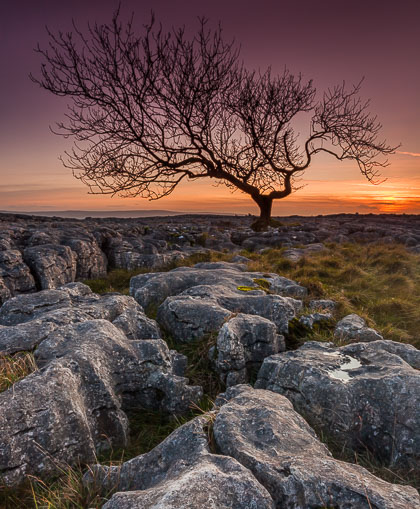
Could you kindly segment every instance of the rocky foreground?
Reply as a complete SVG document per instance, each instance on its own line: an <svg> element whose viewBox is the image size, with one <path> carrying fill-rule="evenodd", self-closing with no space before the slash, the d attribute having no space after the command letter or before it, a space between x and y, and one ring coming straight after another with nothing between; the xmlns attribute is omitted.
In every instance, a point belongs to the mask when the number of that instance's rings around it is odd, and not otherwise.
<svg viewBox="0 0 420 509"><path fill-rule="evenodd" d="M257 250L281 244L292 261L307 251L322 249L324 241L397 241L420 251L420 219L401 216L334 216L319 218L288 218L289 224L258 235L249 228L250 218L196 217L75 221L3 215L0 236L0 353L9 355L32 350L38 369L0 394L0 484L17 488L30 474L46 480L67 464L95 464L97 455L107 449L127 446L130 410L143 408L180 416L203 397L202 387L191 385L184 375L188 360L175 346L210 338L207 354L226 391L218 396L212 410L182 425L153 450L115 467L91 466L83 482L101 486L104 493L114 493L103 508L324 508L419 508L420 498L415 488L387 483L360 466L336 460L318 437L320 433L333 439L339 446L357 452L368 450L378 462L400 471L415 472L420 468L420 352L412 346L387 340L355 314L336 321L334 301L309 299L307 288L276 273L249 272L244 256L232 257L232 262L202 263L169 271L140 274L131 279L130 296L111 293L99 296L77 280L103 276L109 268L156 267L204 249ZM291 320L308 330L322 323L334 324L330 343L309 341L296 350L285 350ZM171 350L163 338L170 336L174 346ZM155 321L146 315L154 309Z"/></svg>

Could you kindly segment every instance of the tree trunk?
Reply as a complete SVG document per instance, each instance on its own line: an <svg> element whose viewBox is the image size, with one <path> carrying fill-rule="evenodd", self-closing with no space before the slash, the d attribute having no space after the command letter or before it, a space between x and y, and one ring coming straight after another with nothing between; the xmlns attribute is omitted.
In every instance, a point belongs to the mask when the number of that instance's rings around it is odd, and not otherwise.
<svg viewBox="0 0 420 509"><path fill-rule="evenodd" d="M268 226L270 225L271 219L271 215L273 198L268 196L260 195L252 198L256 202L260 209L260 216L250 227L255 231L263 231L267 230Z"/></svg>

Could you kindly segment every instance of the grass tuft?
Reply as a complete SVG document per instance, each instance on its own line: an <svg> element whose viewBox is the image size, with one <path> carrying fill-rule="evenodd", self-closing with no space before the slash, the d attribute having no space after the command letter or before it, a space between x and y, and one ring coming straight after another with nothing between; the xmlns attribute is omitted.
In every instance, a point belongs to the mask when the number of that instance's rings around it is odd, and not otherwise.
<svg viewBox="0 0 420 509"><path fill-rule="evenodd" d="M24 378L31 373L37 370L37 366L33 354L29 352L20 352L13 355L0 355L0 392L5 391L18 381Z"/></svg>
<svg viewBox="0 0 420 509"><path fill-rule="evenodd" d="M188 378L191 385L198 385L203 388L204 398L203 405L208 409L212 407L212 402L218 394L225 390L225 386L221 381L218 375L213 369L212 362L209 357L209 352L210 348L216 346L217 334L207 334L202 340L185 343L180 343L175 341L171 336L167 335L164 338L170 348L176 350L187 357L188 361L187 367L185 375Z"/></svg>

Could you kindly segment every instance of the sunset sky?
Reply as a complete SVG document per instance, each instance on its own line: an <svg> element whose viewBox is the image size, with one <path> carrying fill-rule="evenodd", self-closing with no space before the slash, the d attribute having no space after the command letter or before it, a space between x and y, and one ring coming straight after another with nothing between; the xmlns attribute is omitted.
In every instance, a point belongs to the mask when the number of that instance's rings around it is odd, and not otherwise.
<svg viewBox="0 0 420 509"><path fill-rule="evenodd" d="M199 16L205 16L214 24L220 21L227 39L235 38L242 48L241 55L248 67L264 69L271 64L273 71L282 72L285 66L293 73L302 73L304 78L313 80L318 91L345 81L349 86L365 77L361 93L362 97L371 99L371 109L383 125L382 135L392 145L402 144L396 155L390 156L390 165L381 172L386 181L377 187L369 184L360 173L355 163L342 163L325 156L318 158L306 172L303 181L304 187L289 197L275 203L274 212L281 215L298 214L310 215L343 212L377 213L381 212L420 213L420 1L402 0L393 3L376 0L260 1L198 0L121 0L122 12L127 15L134 11L138 25L149 21L151 9L166 28L182 25L195 27ZM39 41L44 48L47 44L46 25L53 31L70 30L72 17L81 28L89 21L108 22L118 4L117 0L70 0L66 2L58 0L3 0L0 7L0 210L21 211L158 209L201 212L257 213L257 208L248 196L237 192L232 194L222 186L214 187L208 182L182 184L170 197L155 202L87 194L88 190L57 159L72 142L50 133L49 126L63 119L67 103L66 99L52 96L29 80L29 73L38 74L41 60L33 50Z"/></svg>

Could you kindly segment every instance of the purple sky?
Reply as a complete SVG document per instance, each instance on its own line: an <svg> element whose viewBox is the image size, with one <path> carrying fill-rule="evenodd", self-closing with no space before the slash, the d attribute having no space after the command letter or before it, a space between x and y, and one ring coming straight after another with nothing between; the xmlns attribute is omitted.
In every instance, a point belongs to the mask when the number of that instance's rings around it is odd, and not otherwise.
<svg viewBox="0 0 420 509"><path fill-rule="evenodd" d="M122 0L122 12L128 14L134 11L138 24L148 21L151 9L167 28L184 24L195 28L197 16L206 16L213 23L221 22L227 38L235 37L242 47L242 56L247 66L265 68L271 64L274 71L282 71L285 66L295 73L302 72L304 78L313 79L318 91L345 80L349 85L365 77L361 95L371 99L371 109L384 125L383 134L391 144L403 143L399 153L391 157L391 164L383 173L389 180L381 187L367 186L355 165L341 165L329 159L319 160L306 174L308 185L277 210L310 213L310 202L315 213L351 208L369 207L372 200L389 200L396 197L407 204L406 211L420 209L420 1L402 0L392 3L374 0L334 1L261 1L256 2L217 0L207 2L150 0L144 1ZM187 185L164 201L152 203L136 200L123 200L86 196L87 190L58 162L58 156L70 143L50 133L49 125L63 118L67 100L51 96L30 81L27 74L39 72L40 58L33 50L37 43L45 47L47 40L45 25L54 31L70 29L72 17L81 28L89 21L108 21L119 2L111 0L95 1L14 1L2 0L0 8L0 55L1 61L0 90L0 209L31 210L74 208L114 209L121 208L154 208L204 210L214 208L242 212L254 210L252 202L242 195L234 194L232 199L221 187ZM194 205L198 191L210 200L206 208L200 200Z"/></svg>

